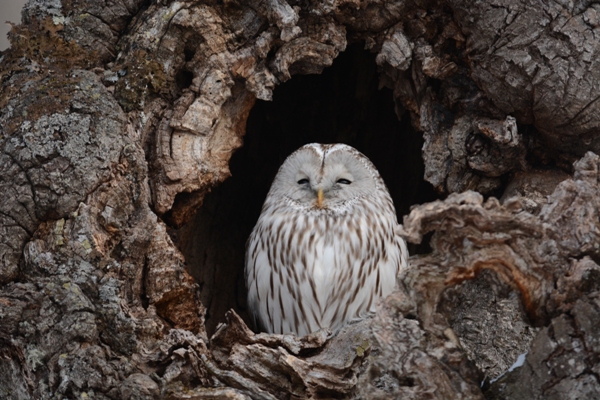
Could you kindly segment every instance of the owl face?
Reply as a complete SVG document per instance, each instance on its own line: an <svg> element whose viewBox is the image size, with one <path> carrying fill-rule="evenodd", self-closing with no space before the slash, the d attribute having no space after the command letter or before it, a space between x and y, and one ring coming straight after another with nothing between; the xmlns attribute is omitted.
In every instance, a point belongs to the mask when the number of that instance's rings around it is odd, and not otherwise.
<svg viewBox="0 0 600 400"><path fill-rule="evenodd" d="M331 210L337 210L373 193L382 185L381 178L368 159L352 147L341 144L330 145L316 144L309 144L302 147L287 158L278 173L274 181L269 195L284 196L291 204L302 209Z"/></svg>

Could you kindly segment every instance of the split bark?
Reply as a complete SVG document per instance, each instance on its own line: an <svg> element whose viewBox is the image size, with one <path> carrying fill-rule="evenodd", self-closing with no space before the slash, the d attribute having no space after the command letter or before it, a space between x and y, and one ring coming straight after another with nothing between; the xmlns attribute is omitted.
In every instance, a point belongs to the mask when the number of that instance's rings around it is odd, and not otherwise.
<svg viewBox="0 0 600 400"><path fill-rule="evenodd" d="M373 398L600 398L600 265L600 136L598 4L502 0L493 2L437 1L336 0L327 2L265 1L144 1L30 0L23 12L23 24L12 29L12 48L0 55L0 191L0 398L31 399L91 397L100 399L143 398ZM275 87L299 74L316 74L331 65L348 44L358 42L376 55L382 85L392 88L398 116L406 111L424 139L425 178L447 199L416 206L404 220L402 234L413 243L428 241L432 252L411 258L411 267L399 280L399 289L381 303L376 317L347 327L335 336L324 330L303 338L252 333L233 310L209 341L204 322L203 291L189 274L170 228L185 225L202 205L205 194L228 178L230 157L242 144L246 121L256 99L271 100ZM522 366L509 368L524 353Z"/></svg>

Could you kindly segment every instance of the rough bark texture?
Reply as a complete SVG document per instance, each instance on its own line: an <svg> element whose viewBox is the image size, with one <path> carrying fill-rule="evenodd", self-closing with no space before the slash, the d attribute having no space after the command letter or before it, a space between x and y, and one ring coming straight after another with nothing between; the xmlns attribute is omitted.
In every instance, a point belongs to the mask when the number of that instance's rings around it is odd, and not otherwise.
<svg viewBox="0 0 600 400"><path fill-rule="evenodd" d="M589 2L514 0L479 2L454 0L210 1L139 1L30 0L24 9L22 25L12 28L12 48L0 55L0 361L0 398L23 399L78 398L116 399L169 398L176 399L401 398L411 399L600 398L600 164L599 39L600 7ZM394 151L422 140L423 176L444 199L415 206L405 218L401 234L424 250L398 280L398 289L380 304L376 317L346 327L335 336L324 330L302 338L254 333L244 324L243 288L236 277L242 273L243 245L232 246L224 237L245 237L236 217L214 216L240 193L222 184L230 175L230 158L241 145L250 111L275 98L274 88L303 74L321 74L350 44L363 46L372 56L353 59L364 73L364 63L376 63L381 85L391 90L397 118L405 121L402 132L370 132L363 140L367 151L375 141ZM263 142L244 157L248 163L277 165L281 155ZM422 174L414 158L393 167L388 184L405 173ZM354 96L366 106L377 97L359 82ZM356 140L358 132L350 131L317 140ZM262 195L250 184L243 189L260 205ZM395 194L418 199L413 184ZM214 189L221 194L203 205L205 197ZM356 112L352 121L379 114ZM510 366L525 352L523 365ZM238 310L224 313L231 303Z"/></svg>

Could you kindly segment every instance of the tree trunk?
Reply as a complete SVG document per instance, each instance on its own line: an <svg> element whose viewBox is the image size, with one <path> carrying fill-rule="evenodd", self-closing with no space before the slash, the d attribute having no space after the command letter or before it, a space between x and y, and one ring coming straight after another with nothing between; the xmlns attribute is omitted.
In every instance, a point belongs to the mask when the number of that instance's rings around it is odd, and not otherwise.
<svg viewBox="0 0 600 400"><path fill-rule="evenodd" d="M298 1L291 0L161 1L30 0L23 10L22 24L11 29L11 48L0 54L0 293L0 398L194 399L387 398L420 399L600 399L600 156L600 17L598 4L520 0L499 0L493 3L457 0L407 1L366 0ZM391 190L399 215L404 215L402 233L413 246L409 269L398 277L398 289L379 305L376 317L346 326L336 336L325 330L303 337L254 333L248 327L243 278L244 246L278 166L293 149L311 141L350 143L371 158Z"/></svg>

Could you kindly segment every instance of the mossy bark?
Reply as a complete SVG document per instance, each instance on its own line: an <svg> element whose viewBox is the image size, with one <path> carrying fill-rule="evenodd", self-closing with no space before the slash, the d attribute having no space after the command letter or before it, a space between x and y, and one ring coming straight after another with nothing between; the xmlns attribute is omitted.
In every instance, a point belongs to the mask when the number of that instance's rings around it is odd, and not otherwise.
<svg viewBox="0 0 600 400"><path fill-rule="evenodd" d="M490 3L453 0L409 1L142 1L30 0L23 10L23 22L11 31L12 48L0 54L0 348L0 397L20 399L81 398L371 398L444 399L600 397L600 304L600 212L600 120L599 11L597 4L506 0ZM376 317L346 327L334 337L324 330L302 338L254 333L247 327L243 281L244 242L277 166L291 150L307 141L343 141L357 146L379 166L404 220L402 234L415 246L410 268L398 278L398 289L381 303ZM525 352L523 365L509 368Z"/></svg>

